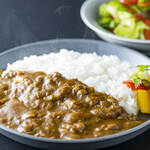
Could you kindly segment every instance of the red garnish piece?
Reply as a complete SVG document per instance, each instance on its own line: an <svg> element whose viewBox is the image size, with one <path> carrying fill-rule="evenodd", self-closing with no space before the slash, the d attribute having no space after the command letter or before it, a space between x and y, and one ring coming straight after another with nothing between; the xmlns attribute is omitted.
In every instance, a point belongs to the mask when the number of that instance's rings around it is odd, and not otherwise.
<svg viewBox="0 0 150 150"><path fill-rule="evenodd" d="M145 29L144 32L145 38L146 40L150 40L150 29L148 30L149 29ZM148 26L150 27L150 20L148 19L144 19L144 23Z"/></svg>
<svg viewBox="0 0 150 150"><path fill-rule="evenodd" d="M136 90L140 89L145 90L147 90L147 87L143 84L144 83L140 84L136 89L134 83L130 80L126 81L123 81L122 83L127 85L127 87L132 89L133 91Z"/></svg>
<svg viewBox="0 0 150 150"><path fill-rule="evenodd" d="M150 30L146 29L144 31L144 35L146 40L150 40Z"/></svg>
<svg viewBox="0 0 150 150"><path fill-rule="evenodd" d="M109 31L113 33L114 33L114 29L110 29Z"/></svg>
<svg viewBox="0 0 150 150"><path fill-rule="evenodd" d="M121 4L126 5L136 5L138 2L138 0L119 0Z"/></svg>
<svg viewBox="0 0 150 150"><path fill-rule="evenodd" d="M150 27L150 20L148 19L144 19L144 21L143 19L144 23Z"/></svg>
<svg viewBox="0 0 150 150"><path fill-rule="evenodd" d="M139 21L140 20L144 21L145 19L142 15L138 14L134 14L134 17L135 21Z"/></svg>

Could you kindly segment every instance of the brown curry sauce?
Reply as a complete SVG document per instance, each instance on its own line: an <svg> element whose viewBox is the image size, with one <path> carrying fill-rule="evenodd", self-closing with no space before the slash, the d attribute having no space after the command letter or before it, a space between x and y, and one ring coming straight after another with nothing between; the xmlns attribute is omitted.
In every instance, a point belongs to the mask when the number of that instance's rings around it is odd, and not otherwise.
<svg viewBox="0 0 150 150"><path fill-rule="evenodd" d="M130 115L118 104L117 100L106 94L97 92L95 90L93 87L89 87L81 82L77 79L66 79L59 73L50 74L48 75L43 72L26 72L14 71L2 72L1 70L0 77L0 123L1 123L8 127L16 130L20 132L42 137L54 138L59 139L66 139L70 140L72 139L91 138L109 135L127 130L136 126L144 122L143 120L138 120L137 116L132 114Z"/></svg>

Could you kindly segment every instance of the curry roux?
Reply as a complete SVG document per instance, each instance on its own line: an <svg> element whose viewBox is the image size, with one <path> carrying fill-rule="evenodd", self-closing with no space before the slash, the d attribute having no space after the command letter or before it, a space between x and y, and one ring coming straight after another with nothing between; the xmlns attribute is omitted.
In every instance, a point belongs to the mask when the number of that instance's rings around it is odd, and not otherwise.
<svg viewBox="0 0 150 150"><path fill-rule="evenodd" d="M89 87L81 82L77 79L68 79L64 78L61 74L57 72L53 74L48 75L43 72L30 72L10 71L4 72L0 71L0 123L1 123L8 127L16 130L19 132L30 134L36 136L52 138L61 139L66 139L70 140L72 139L91 138L109 135L127 130L143 123L145 121L139 120L135 115L130 115L120 106L118 104L117 100L106 94L97 92L93 87Z"/></svg>

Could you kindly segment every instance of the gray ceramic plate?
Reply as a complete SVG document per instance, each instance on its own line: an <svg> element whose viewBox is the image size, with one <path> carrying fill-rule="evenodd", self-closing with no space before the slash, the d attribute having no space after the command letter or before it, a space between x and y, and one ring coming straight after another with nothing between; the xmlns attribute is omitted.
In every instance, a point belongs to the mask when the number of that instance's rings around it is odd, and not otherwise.
<svg viewBox="0 0 150 150"><path fill-rule="evenodd" d="M0 54L0 70L5 69L7 64L7 63L11 63L17 60L21 59L25 56L33 55L34 54L38 55L46 53L54 52L58 52L60 48L65 48L69 50L75 50L81 52L81 53L86 52L90 53L91 52L95 52L100 55L104 54L109 55L113 54L118 56L121 60L126 60L130 62L133 66L135 66L139 64L150 64L150 62L149 58L142 54L133 50L123 47L103 42L90 40L74 39L65 39L63 40L54 40L39 42L22 46L15 48L12 49ZM67 141L69 140L64 140L52 139L36 137L18 132L13 130L9 129L2 125L0 125L0 133L14 140L22 143L28 145L35 147L49 149L97 149L106 147L121 143L122 142L126 141L138 135L147 130L150 126L150 120L147 120L150 118L149 115L145 116L140 115L142 116L139 117L144 117L147 121L141 125L124 132L108 136L90 139L73 140Z"/></svg>

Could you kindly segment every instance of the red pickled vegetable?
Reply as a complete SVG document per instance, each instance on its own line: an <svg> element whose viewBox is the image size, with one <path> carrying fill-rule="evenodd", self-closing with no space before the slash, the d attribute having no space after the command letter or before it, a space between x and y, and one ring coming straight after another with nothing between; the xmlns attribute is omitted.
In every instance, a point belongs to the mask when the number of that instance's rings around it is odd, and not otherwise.
<svg viewBox="0 0 150 150"><path fill-rule="evenodd" d="M150 40L150 29L148 30L149 29L145 29L144 32L145 38L146 40ZM148 19L144 19L144 23L150 27L150 20Z"/></svg>
<svg viewBox="0 0 150 150"><path fill-rule="evenodd" d="M136 89L134 83L130 80L126 81L123 81L122 83L127 85L127 87L132 89L133 91L136 90L140 89L145 90L147 90L147 87L143 84L144 83L140 84Z"/></svg>
<svg viewBox="0 0 150 150"><path fill-rule="evenodd" d="M119 0L120 3L124 5L136 5L138 2L138 0Z"/></svg>

